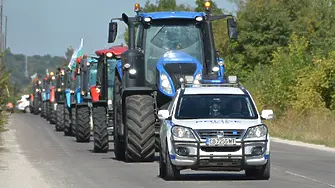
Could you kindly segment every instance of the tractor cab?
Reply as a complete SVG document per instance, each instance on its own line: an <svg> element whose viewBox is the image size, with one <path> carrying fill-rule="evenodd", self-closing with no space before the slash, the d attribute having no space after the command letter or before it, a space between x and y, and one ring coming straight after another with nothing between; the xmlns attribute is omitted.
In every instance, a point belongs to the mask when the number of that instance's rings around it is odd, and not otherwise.
<svg viewBox="0 0 335 188"><path fill-rule="evenodd" d="M56 76L56 83L55 88L56 86L56 92L55 94L56 100L58 104L62 103L63 104L65 100L64 91L65 93L65 70L66 69L58 67L60 68L57 69Z"/></svg>
<svg viewBox="0 0 335 188"><path fill-rule="evenodd" d="M115 20L122 20L128 25L129 31L129 49L124 55L123 64L130 67L124 70L119 70L120 77L127 73L130 77L132 72L137 71L135 76L138 83L133 83L136 85L140 84L144 86L155 87L164 95L169 97L173 97L180 84L178 79L187 77L196 83L200 81L203 74L219 74L223 79L224 68L220 59L217 55L215 48L211 22L215 20L228 18L228 22L229 37L235 39L236 37L236 23L231 15L222 15L214 16L210 15L210 2L206 0L205 7L207 12L153 12L145 13L140 11L140 5L135 3L135 12L137 13L135 17L129 17L125 14L122 14L122 18L113 19L110 23L109 38L109 42L114 42L116 37L117 23ZM133 57L138 59L135 65L134 61ZM135 28L138 29L135 35Z"/></svg>
<svg viewBox="0 0 335 188"><path fill-rule="evenodd" d="M54 103L55 101L55 94L56 78L54 72L50 72L49 80L48 84L49 90L49 102Z"/></svg>
<svg viewBox="0 0 335 188"><path fill-rule="evenodd" d="M91 90L92 97L93 101L98 102L96 101L102 100L107 102L112 100L113 93L114 81L115 70L118 69L122 69L121 62L121 54L125 52L128 48L127 47L123 45L118 45L120 46L114 46L107 49L97 50L96 52L97 58L98 64L97 62L96 83L96 84L91 86L90 90Z"/></svg>
<svg viewBox="0 0 335 188"><path fill-rule="evenodd" d="M37 81L34 81L32 89L33 89L33 93L31 103L31 112L35 114L36 115L40 112L41 108L42 98L42 93L41 95L42 89L42 82L38 79L35 80Z"/></svg>

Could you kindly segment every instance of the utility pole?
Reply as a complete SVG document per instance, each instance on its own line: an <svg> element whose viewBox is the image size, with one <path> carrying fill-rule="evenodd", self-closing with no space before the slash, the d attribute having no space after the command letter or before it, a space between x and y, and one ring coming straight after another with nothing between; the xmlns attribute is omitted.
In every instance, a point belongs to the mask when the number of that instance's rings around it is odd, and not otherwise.
<svg viewBox="0 0 335 188"><path fill-rule="evenodd" d="M29 78L28 77L28 56L25 56L25 77Z"/></svg>
<svg viewBox="0 0 335 188"><path fill-rule="evenodd" d="M3 38L3 0L1 0L0 3L0 37L1 35L0 40L1 40L0 43L0 52L2 55L4 43L3 40L4 36ZM2 56L0 59L0 65L2 64L3 60Z"/></svg>
<svg viewBox="0 0 335 188"><path fill-rule="evenodd" d="M8 16L5 16L5 43L4 41L5 51L7 48L7 28L8 20Z"/></svg>

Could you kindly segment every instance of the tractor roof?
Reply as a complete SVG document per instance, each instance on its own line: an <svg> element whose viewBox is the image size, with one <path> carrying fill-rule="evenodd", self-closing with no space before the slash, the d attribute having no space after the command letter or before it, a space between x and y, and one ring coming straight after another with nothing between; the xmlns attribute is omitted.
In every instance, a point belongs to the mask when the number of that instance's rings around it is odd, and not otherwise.
<svg viewBox="0 0 335 188"><path fill-rule="evenodd" d="M128 47L120 45L118 46L114 46L107 49L98 50L95 52L97 56L100 56L106 54L110 52L111 53L115 56L119 56L123 53L128 50Z"/></svg>
<svg viewBox="0 0 335 188"><path fill-rule="evenodd" d="M144 17L144 18L149 17L153 20L158 19L194 19L199 16L203 17L207 15L203 12L193 12L180 11L176 12L155 12L143 13L139 13L139 16Z"/></svg>

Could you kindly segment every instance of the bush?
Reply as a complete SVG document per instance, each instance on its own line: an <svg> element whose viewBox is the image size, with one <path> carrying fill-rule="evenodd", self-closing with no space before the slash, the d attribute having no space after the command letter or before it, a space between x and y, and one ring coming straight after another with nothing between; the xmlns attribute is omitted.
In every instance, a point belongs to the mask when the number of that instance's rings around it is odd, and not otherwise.
<svg viewBox="0 0 335 188"><path fill-rule="evenodd" d="M273 59L270 65L264 67L260 70L255 70L245 81L246 86L252 93L259 109L269 108L274 110L277 116L275 121L269 122L271 133L274 136L311 142L325 144L329 146L335 146L335 142L333 136L335 133L335 129L333 125L335 121L335 116L334 112L335 108L335 52L331 52L328 57L324 57L316 55L313 56L307 51L309 43L306 38L293 34L290 41L288 48L279 48L273 54Z"/></svg>

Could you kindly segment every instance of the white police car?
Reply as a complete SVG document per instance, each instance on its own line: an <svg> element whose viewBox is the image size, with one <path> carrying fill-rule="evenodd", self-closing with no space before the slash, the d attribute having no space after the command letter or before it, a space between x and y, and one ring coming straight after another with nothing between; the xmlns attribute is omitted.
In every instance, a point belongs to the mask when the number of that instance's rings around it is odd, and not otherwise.
<svg viewBox="0 0 335 188"><path fill-rule="evenodd" d="M196 87L183 84L171 102L167 110L160 110L157 117L161 120L160 137L161 142L159 171L161 177L167 180L172 180L178 178L181 170L186 169L216 171L240 171L245 170L246 176L254 177L257 179L269 180L270 176L270 140L267 126L263 123L263 119L273 119L273 110L263 110L261 116L257 110L255 104L249 92L238 83L236 76L229 76L228 79L233 82L225 83L206 84L202 83Z"/></svg>

